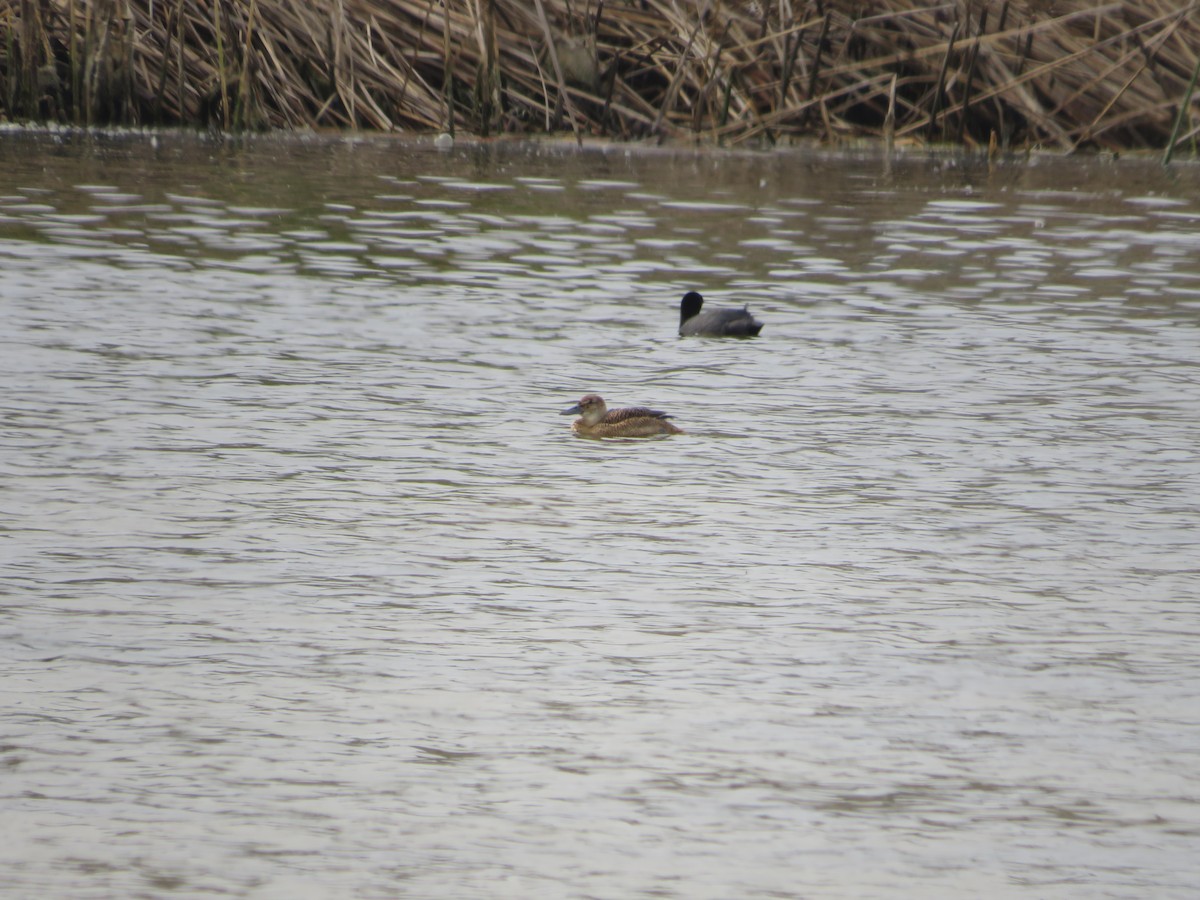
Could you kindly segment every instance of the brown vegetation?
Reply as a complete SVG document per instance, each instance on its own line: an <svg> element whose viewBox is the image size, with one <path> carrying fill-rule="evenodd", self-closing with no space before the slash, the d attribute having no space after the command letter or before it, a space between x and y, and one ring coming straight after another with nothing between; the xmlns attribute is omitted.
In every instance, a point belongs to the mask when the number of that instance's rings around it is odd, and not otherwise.
<svg viewBox="0 0 1200 900"><path fill-rule="evenodd" d="M467 131L480 134L559 130L621 138L697 136L729 142L813 136L828 140L865 135L900 141L1125 149L1167 146L1178 120L1178 143L1196 141L1189 88L1200 65L1200 11L1195 0L1112 2L1097 0L856 0L236 0L0 0L0 109L7 117L89 124L204 123L222 129L333 127Z"/></svg>

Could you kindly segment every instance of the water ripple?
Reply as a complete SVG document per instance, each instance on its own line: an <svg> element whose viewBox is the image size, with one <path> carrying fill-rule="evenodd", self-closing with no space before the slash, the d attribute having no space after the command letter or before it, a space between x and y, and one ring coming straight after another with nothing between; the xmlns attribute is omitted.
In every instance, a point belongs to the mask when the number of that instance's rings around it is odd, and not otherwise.
<svg viewBox="0 0 1200 900"><path fill-rule="evenodd" d="M486 145L439 153L415 144L261 138L219 145L182 135L56 143L6 134L0 144L0 302L7 316L0 363L0 559L5 571L6 814L16 827L0 856L15 894L295 893L299 896L1013 896L1190 896L1197 880L1196 675L1200 411L1196 172L1128 161L949 166L945 160L617 153ZM669 410L688 434L652 443L578 441L558 411L588 392ZM755 341L678 340L678 298L695 287L714 305L749 305L767 326Z"/></svg>

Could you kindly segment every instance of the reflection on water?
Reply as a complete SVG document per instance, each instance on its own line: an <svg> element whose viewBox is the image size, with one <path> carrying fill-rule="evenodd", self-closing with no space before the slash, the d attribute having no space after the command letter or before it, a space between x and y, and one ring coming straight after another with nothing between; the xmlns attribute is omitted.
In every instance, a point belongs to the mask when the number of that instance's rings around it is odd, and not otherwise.
<svg viewBox="0 0 1200 900"><path fill-rule="evenodd" d="M223 145L177 136L77 139L5 135L0 142L0 306L4 313L0 455L6 881L14 896L234 895L238 896L1189 897L1200 875L1196 760L1200 399L1200 172L1125 161L1019 161L993 169L956 159L704 154L495 145L438 152L425 142L266 139ZM688 435L646 443L577 441L558 411L587 393L671 410ZM678 340L678 298L696 286L716 305L749 304L766 326L755 341Z"/></svg>

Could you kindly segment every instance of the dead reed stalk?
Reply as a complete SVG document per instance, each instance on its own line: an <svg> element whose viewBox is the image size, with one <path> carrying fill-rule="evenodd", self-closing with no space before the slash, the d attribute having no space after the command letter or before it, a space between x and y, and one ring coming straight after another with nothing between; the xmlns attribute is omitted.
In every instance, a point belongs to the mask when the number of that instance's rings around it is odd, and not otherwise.
<svg viewBox="0 0 1200 900"><path fill-rule="evenodd" d="M944 0L850 0L371 0L0 0L0 113L8 118L96 123L206 123L221 129L319 127L521 133L559 127L561 115L575 134L658 139L708 135L718 140L887 137L897 143L944 140L986 147L996 134L1001 146L1165 148L1190 112L1189 84L1200 63L1200 0Z"/></svg>

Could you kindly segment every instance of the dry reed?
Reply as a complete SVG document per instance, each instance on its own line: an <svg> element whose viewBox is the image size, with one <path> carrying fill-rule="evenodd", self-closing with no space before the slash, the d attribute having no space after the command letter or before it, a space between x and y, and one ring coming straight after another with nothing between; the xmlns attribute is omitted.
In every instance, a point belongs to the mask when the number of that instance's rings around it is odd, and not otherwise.
<svg viewBox="0 0 1200 900"><path fill-rule="evenodd" d="M875 135L891 142L1119 149L1193 146L1199 131L1188 88L1200 62L1199 0L1108 2L1093 0L856 0L328 0L0 0L0 110L7 118L92 123L205 123L220 129L315 127L468 131L480 134L571 129L577 134L629 138L697 137L733 143L810 136L831 140Z"/></svg>

